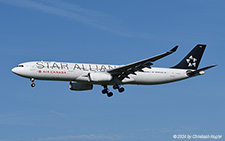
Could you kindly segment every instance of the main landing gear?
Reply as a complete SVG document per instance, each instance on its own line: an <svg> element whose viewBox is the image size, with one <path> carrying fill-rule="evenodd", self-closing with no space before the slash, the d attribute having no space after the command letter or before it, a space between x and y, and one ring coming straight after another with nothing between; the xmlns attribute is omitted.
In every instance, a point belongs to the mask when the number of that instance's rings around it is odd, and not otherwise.
<svg viewBox="0 0 225 141"><path fill-rule="evenodd" d="M104 89L102 91L103 94L107 94L108 98L109 97L113 96L113 93L109 91L108 87L106 86L108 85L103 85ZM117 90L121 93L124 92L125 89L124 88L119 86L120 85L115 84L117 85L113 85L113 89L119 89Z"/></svg>
<svg viewBox="0 0 225 141"><path fill-rule="evenodd" d="M36 79L32 78L29 80L32 82L31 87L35 87L35 85L34 80Z"/></svg>
<svg viewBox="0 0 225 141"><path fill-rule="evenodd" d="M113 96L113 93L111 92L109 92L109 90L107 86L108 85L103 85L104 89L102 91L103 94L107 94L108 98L109 97Z"/></svg>
<svg viewBox="0 0 225 141"><path fill-rule="evenodd" d="M120 85L115 84L114 86L113 84L113 89L116 89L114 90L118 89L118 92L122 93L122 91L123 93L125 89L124 88L119 86Z"/></svg>

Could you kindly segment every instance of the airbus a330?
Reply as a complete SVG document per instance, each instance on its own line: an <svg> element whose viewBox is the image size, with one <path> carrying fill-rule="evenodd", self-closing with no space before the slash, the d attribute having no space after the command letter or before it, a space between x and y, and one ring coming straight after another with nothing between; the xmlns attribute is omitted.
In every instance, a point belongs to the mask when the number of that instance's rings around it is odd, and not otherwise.
<svg viewBox="0 0 225 141"><path fill-rule="evenodd" d="M113 65L91 64L77 63L55 62L38 61L21 63L16 67L12 69L12 72L20 76L30 79L32 83L30 87L35 87L34 80L44 80L65 81L69 81L69 88L75 91L92 90L94 85L99 85L103 86L102 94L107 94L108 97L110 97L114 94L108 89L108 86L113 86L113 89L118 90L121 94L125 89L121 86L126 84L147 85L151 85L168 83L182 80L196 76L204 74L204 71L217 65L213 65L199 69L198 68L200 62L206 46L202 44L197 44L190 52L181 62L174 66L169 68L164 68L152 67L153 63L154 62L173 53L177 50L178 46L176 46L169 51L140 61L125 65Z"/></svg>

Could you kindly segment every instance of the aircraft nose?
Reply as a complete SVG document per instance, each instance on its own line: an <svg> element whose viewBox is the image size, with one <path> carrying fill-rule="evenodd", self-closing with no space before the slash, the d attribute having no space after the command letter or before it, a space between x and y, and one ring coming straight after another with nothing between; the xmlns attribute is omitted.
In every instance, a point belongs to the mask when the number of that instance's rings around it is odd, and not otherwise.
<svg viewBox="0 0 225 141"><path fill-rule="evenodd" d="M18 74L18 67L17 69L16 67L11 70L11 71L16 74Z"/></svg>

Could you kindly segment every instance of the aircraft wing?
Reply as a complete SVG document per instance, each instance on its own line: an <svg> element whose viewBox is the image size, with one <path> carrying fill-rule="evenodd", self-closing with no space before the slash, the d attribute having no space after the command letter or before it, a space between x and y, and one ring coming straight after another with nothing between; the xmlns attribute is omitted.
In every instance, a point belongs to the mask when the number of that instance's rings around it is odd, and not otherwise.
<svg viewBox="0 0 225 141"><path fill-rule="evenodd" d="M164 57L173 53L177 50L178 46L175 46L174 48L169 51L166 52L156 56L149 58L136 62L126 65L113 69L106 71L109 73L114 76L117 76L120 81L127 77L128 78L129 78L128 75L131 74L135 74L136 71L144 71L141 69L148 67L146 68L150 68L151 65L153 65L152 62L156 61Z"/></svg>

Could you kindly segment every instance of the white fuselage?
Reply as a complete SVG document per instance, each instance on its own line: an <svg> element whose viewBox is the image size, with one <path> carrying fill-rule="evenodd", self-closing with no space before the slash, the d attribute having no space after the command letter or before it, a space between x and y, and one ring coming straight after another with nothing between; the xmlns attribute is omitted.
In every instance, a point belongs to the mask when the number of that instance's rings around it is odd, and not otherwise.
<svg viewBox="0 0 225 141"><path fill-rule="evenodd" d="M105 85L105 84L109 85L113 85L112 81L101 82L97 82L91 81L89 77L87 76L91 73L99 73L108 75L108 74L107 70L114 69L120 67L119 65L109 65L91 64L75 63L53 62L48 62L40 61L38 62L28 62L20 64L16 67L12 69L13 72L23 77L30 78L32 78L40 80L45 80L68 81L73 81L94 84ZM147 85L160 84L172 82L185 79L190 77L186 74L187 70L185 69L160 68L153 67L151 68L144 68L143 71L138 71L134 73L136 74L129 74L128 77L122 80L121 84L135 84L140 85L138 84Z"/></svg>
<svg viewBox="0 0 225 141"><path fill-rule="evenodd" d="M197 69L206 46L207 45L198 44L176 65L171 68L163 68L151 67L154 62L169 55L173 53L177 50L178 46L175 47L168 51L152 57L128 64L124 65L115 65L93 64L77 63L55 62L46 62L42 61L28 62L20 64L16 67L12 69L12 72L20 76L28 78L31 80L31 87L35 87L34 79L41 80L70 81L69 86L70 90L77 91L92 90L94 84L103 86L102 94L107 94L108 97L110 97L114 94L109 90L108 85L112 85L114 90L118 90L119 93L123 93L125 89L121 85L127 84L142 85L151 85L162 84L181 80L200 75L204 74L205 70L215 67L216 65L209 66L199 69Z"/></svg>

